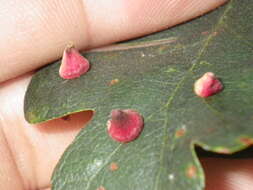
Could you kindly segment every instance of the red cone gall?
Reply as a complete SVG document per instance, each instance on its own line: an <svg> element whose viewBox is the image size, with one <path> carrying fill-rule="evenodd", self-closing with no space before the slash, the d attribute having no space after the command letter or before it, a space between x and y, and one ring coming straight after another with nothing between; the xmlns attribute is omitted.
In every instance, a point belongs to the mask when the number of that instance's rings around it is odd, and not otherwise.
<svg viewBox="0 0 253 190"><path fill-rule="evenodd" d="M59 71L59 75L64 79L73 79L79 77L88 71L90 66L89 61L85 58L75 49L73 45L70 45L66 47L64 51L63 56L61 63L61 65Z"/></svg>
<svg viewBox="0 0 253 190"><path fill-rule="evenodd" d="M207 72L200 78L195 82L194 86L194 90L197 96L205 98L211 96L220 92L221 90L222 92L223 87L222 83L217 78L212 72Z"/></svg>
<svg viewBox="0 0 253 190"><path fill-rule="evenodd" d="M110 136L115 140L122 143L126 143L135 140L140 134L144 126L144 124L143 117L137 112L133 110L128 109L124 110L120 110L116 109L111 111L111 118L107 123L107 129Z"/></svg>

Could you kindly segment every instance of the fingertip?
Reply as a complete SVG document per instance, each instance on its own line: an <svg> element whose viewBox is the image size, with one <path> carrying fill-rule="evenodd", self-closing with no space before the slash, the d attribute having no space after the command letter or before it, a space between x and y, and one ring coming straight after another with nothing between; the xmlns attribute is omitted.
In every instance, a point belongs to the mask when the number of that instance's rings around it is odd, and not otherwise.
<svg viewBox="0 0 253 190"><path fill-rule="evenodd" d="M205 13L219 6L226 2L226 0L205 0L207 1L199 0L170 0L172 1L162 0L149 1L143 0L130 0L114 1L116 0L99 1L95 4L93 0L85 0L87 15L87 20L89 24L92 41L92 46L96 46L124 40L141 36L162 30L196 17Z"/></svg>
<svg viewBox="0 0 253 190"><path fill-rule="evenodd" d="M21 2L16 0L17 1L2 1L0 9L0 26L1 30L0 35L0 54L1 58L0 63L0 82L6 80L35 69L60 57L66 45L70 42L74 42L77 48L84 48L88 46L89 38L86 34L87 33L86 20L82 2L80 1L34 0Z"/></svg>
<svg viewBox="0 0 253 190"><path fill-rule="evenodd" d="M206 190L241 190L248 190L252 188L253 186L253 160L251 159L233 159L211 158L202 158L201 161L203 168L205 172L206 182Z"/></svg>

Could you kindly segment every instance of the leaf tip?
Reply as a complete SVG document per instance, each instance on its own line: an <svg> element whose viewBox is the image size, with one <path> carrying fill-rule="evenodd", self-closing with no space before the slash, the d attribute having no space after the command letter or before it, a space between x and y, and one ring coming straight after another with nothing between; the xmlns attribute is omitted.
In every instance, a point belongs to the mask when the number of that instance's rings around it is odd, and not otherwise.
<svg viewBox="0 0 253 190"><path fill-rule="evenodd" d="M32 111L27 111L29 112L25 112L25 119L28 123L33 124L37 123L39 119L36 114Z"/></svg>

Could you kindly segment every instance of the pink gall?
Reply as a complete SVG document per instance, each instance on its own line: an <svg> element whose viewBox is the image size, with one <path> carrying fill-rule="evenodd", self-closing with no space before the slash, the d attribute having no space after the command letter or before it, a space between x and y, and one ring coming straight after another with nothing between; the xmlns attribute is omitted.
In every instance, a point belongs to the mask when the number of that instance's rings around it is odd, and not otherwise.
<svg viewBox="0 0 253 190"><path fill-rule="evenodd" d="M64 51L63 56L61 63L61 65L59 71L59 75L64 79L73 79L79 77L88 71L90 67L89 61L85 58L71 45L72 46L67 46Z"/></svg>
<svg viewBox="0 0 253 190"><path fill-rule="evenodd" d="M115 140L122 143L126 143L134 140L139 136L143 129L144 125L143 117L137 112L133 110L128 109L124 110L120 110L116 109L118 110L112 110L111 113L111 119L107 121L107 126L108 134Z"/></svg>
<svg viewBox="0 0 253 190"><path fill-rule="evenodd" d="M200 78L195 82L194 87L194 92L200 97L205 98L216 94L223 90L223 86L220 80L211 72L207 72Z"/></svg>

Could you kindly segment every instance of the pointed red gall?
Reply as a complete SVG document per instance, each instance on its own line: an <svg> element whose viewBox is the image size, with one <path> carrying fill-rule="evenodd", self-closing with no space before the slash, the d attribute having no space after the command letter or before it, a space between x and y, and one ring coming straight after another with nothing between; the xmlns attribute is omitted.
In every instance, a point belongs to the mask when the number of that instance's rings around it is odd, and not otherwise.
<svg viewBox="0 0 253 190"><path fill-rule="evenodd" d="M144 126L144 124L143 117L137 112L133 110L128 109L124 110L120 110L116 109L111 111L111 118L107 123L107 129L110 136L115 140L119 142L126 143L135 140L140 134Z"/></svg>
<svg viewBox="0 0 253 190"><path fill-rule="evenodd" d="M61 63L61 65L59 71L59 75L64 79L73 79L79 77L88 71L90 66L89 61L85 58L75 49L73 45L70 45L66 47L64 51L63 56Z"/></svg>
<svg viewBox="0 0 253 190"><path fill-rule="evenodd" d="M220 80L211 72L207 72L200 78L195 82L194 86L194 90L197 96L205 98L214 95L222 91L223 87L223 86Z"/></svg>

